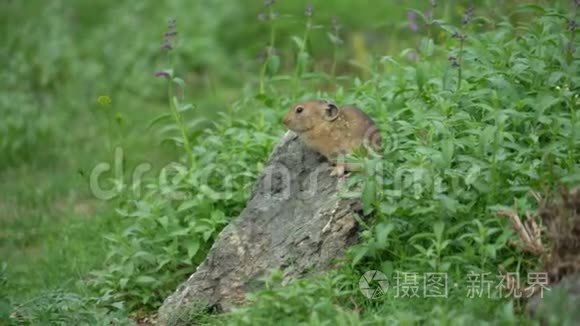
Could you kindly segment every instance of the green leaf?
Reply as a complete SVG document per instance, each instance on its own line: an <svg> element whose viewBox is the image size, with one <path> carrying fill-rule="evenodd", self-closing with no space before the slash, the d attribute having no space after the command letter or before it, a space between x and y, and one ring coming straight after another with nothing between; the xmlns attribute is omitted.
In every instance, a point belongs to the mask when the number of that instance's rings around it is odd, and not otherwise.
<svg viewBox="0 0 580 326"><path fill-rule="evenodd" d="M178 110L179 110L180 104L180 102L178 98L176 97L178 96L173 96L172 99L172 104L173 104L175 109Z"/></svg>
<svg viewBox="0 0 580 326"><path fill-rule="evenodd" d="M457 200L450 197L446 195L441 195L439 196L443 208L453 214L455 214L460 206L459 202Z"/></svg>
<svg viewBox="0 0 580 326"><path fill-rule="evenodd" d="M368 181L363 185L363 190L361 196L363 207L364 214L366 215L372 212L376 197L376 183L372 181Z"/></svg>
<svg viewBox="0 0 580 326"><path fill-rule="evenodd" d="M122 311L126 309L123 302L115 302L110 305L118 310Z"/></svg>
<svg viewBox="0 0 580 326"><path fill-rule="evenodd" d="M434 224L433 229L435 235L437 240L440 241L441 241L443 234L443 230L444 232L445 225L443 222L439 221Z"/></svg>
<svg viewBox="0 0 580 326"><path fill-rule="evenodd" d="M340 38L335 35L335 34L328 32L327 34L330 41L335 45L341 45L343 42Z"/></svg>
<svg viewBox="0 0 580 326"><path fill-rule="evenodd" d="M561 99L553 96L549 94L545 94L540 97L540 98L536 103L536 109L541 113L555 105L561 101Z"/></svg>
<svg viewBox="0 0 580 326"><path fill-rule="evenodd" d="M440 264L439 270L442 272L446 272L450 269L451 265L451 263L447 262Z"/></svg>
<svg viewBox="0 0 580 326"><path fill-rule="evenodd" d="M167 228L169 221L169 217L165 215L160 217L157 220L159 223L163 228Z"/></svg>
<svg viewBox="0 0 580 326"><path fill-rule="evenodd" d="M297 46L299 50L302 50L304 47L304 42L301 38L296 36L292 36L291 38Z"/></svg>
<svg viewBox="0 0 580 326"><path fill-rule="evenodd" d="M133 255L133 259L139 259L151 264L153 264L155 261L155 256L151 253L143 251L139 251Z"/></svg>
<svg viewBox="0 0 580 326"><path fill-rule="evenodd" d="M191 259L196 255L200 247L200 242L198 241L190 241L187 246L188 258Z"/></svg>
<svg viewBox="0 0 580 326"><path fill-rule="evenodd" d="M394 226L392 223L386 224L381 224L383 223L376 225L377 242L381 248L387 247L386 246L389 234L394 230Z"/></svg>
<svg viewBox="0 0 580 326"><path fill-rule="evenodd" d="M121 278L119 282L119 285L122 290L125 289L127 284L129 280L129 278Z"/></svg>
<svg viewBox="0 0 580 326"><path fill-rule="evenodd" d="M169 113L163 113L152 119L147 125L146 129L148 130L156 124L164 120L166 120L172 117L173 116Z"/></svg>
<svg viewBox="0 0 580 326"><path fill-rule="evenodd" d="M430 23L430 20L419 10L411 8L408 9L408 11L412 11L413 12L422 19L424 23Z"/></svg>
<svg viewBox="0 0 580 326"><path fill-rule="evenodd" d="M197 205L198 203L196 199L190 199L192 200L183 201L177 209L178 212L182 212L183 211L188 210Z"/></svg>
<svg viewBox="0 0 580 326"><path fill-rule="evenodd" d="M481 173L481 169L480 166L476 165L473 165L468 171L464 180L466 185L470 185L474 184L476 180L480 177Z"/></svg>
<svg viewBox="0 0 580 326"><path fill-rule="evenodd" d="M451 140L447 140L443 142L442 143L442 153L443 159L445 163L445 166L448 167L451 165L453 159L454 151L454 142Z"/></svg>
<svg viewBox="0 0 580 326"><path fill-rule="evenodd" d="M423 91L423 88L425 84L426 79L425 76L425 69L423 64L419 64L416 68L415 71L415 75L417 86L420 91Z"/></svg>
<svg viewBox="0 0 580 326"><path fill-rule="evenodd" d="M190 234L189 230L184 228L171 232L169 235L169 237L173 238L175 237L186 236Z"/></svg>
<svg viewBox="0 0 580 326"><path fill-rule="evenodd" d="M352 261L351 266L356 266L367 254L368 250L368 246L359 246L354 250L355 254Z"/></svg>
<svg viewBox="0 0 580 326"><path fill-rule="evenodd" d="M263 93L260 93L255 95L255 99L260 101L264 103L266 106L271 107L273 106L274 100L273 98L268 95Z"/></svg>
<svg viewBox="0 0 580 326"><path fill-rule="evenodd" d="M398 62L391 56L383 56L380 60L381 63L383 64L387 62L388 62L394 65L395 66L400 66L399 62Z"/></svg>
<svg viewBox="0 0 580 326"><path fill-rule="evenodd" d="M137 276L136 283L144 285L151 284L156 282L156 279L150 276L147 276L143 275L138 277Z"/></svg>
<svg viewBox="0 0 580 326"><path fill-rule="evenodd" d="M450 24L444 23L439 25L441 28L449 33L449 35L451 35L459 32L457 28Z"/></svg>
<svg viewBox="0 0 580 326"><path fill-rule="evenodd" d="M178 112L184 112L192 109L195 107L191 104L187 103L187 104L180 105L177 109Z"/></svg>
<svg viewBox="0 0 580 326"><path fill-rule="evenodd" d="M536 12L540 14L544 14L545 13L545 9L542 7L538 5L532 4L524 4L526 5L521 5L516 8L511 14L512 15L514 15L518 13L527 12Z"/></svg>
<svg viewBox="0 0 580 326"><path fill-rule="evenodd" d="M388 216L392 215L396 212L399 207L398 205L389 204L384 202L380 204L380 208L381 212L382 213Z"/></svg>
<svg viewBox="0 0 580 326"><path fill-rule="evenodd" d="M422 38L420 44L420 50L422 55L428 58L432 56L435 48L435 45L432 38Z"/></svg>
<svg viewBox="0 0 580 326"><path fill-rule="evenodd" d="M271 75L276 75L278 72L280 64L280 57L276 55L270 55L268 58L268 70Z"/></svg>
<svg viewBox="0 0 580 326"><path fill-rule="evenodd" d="M300 52L297 58L297 64L299 73L302 74L306 69L309 57L308 53L304 52L301 53Z"/></svg>
<svg viewBox="0 0 580 326"><path fill-rule="evenodd" d="M183 89L185 89L185 83L182 79L178 77L174 77L173 79L172 77L172 81Z"/></svg>

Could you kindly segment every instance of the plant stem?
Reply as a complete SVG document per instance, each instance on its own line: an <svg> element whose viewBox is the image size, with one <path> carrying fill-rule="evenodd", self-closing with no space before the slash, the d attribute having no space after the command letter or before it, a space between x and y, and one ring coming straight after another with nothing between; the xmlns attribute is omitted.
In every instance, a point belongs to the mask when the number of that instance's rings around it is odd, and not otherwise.
<svg viewBox="0 0 580 326"><path fill-rule="evenodd" d="M333 60L331 71L331 74L334 80L335 78L336 80L336 70L338 54L338 47L335 43L334 47Z"/></svg>
<svg viewBox="0 0 580 326"><path fill-rule="evenodd" d="M574 169L575 165L575 145L576 133L577 117L577 113L574 106L574 102L575 100L573 96L571 96L570 101L569 108L570 106L571 124L572 128L571 133L569 140L569 146L568 161L569 159L568 165L570 170Z"/></svg>
<svg viewBox="0 0 580 326"><path fill-rule="evenodd" d="M494 138L493 144L492 165L491 175L492 177L492 192L493 196L492 200L494 203L498 195L498 188L499 190L498 181L498 175L497 158L500 147L500 143L503 131L503 126L500 115L501 111L499 100L495 99L494 98L493 105L495 108L495 115L494 120L496 128L496 132Z"/></svg>
<svg viewBox="0 0 580 326"><path fill-rule="evenodd" d="M267 69L271 55L273 55L274 48L275 42L275 25L273 20L271 20L270 25L270 40L268 48L266 50L266 56L263 64L260 71L260 84L259 88L260 90L260 94L265 94L265 81ZM272 7L269 10L269 17L273 17L273 12L274 14Z"/></svg>
<svg viewBox="0 0 580 326"><path fill-rule="evenodd" d="M301 60L303 57L306 51L305 51L310 29L311 27L311 19L310 16L307 20L306 27L303 39L299 51L297 58L296 66L295 70L294 87L293 92L295 96L297 95L298 91L299 82L301 75L302 72L300 68L301 68ZM304 69L306 65L306 63L305 62L304 65Z"/></svg>
<svg viewBox="0 0 580 326"><path fill-rule="evenodd" d="M577 120L577 113L575 108L575 104L576 100L574 95L570 95L569 103L571 120L571 127L572 125L571 134L569 139L568 162L568 166L569 170L574 169L575 165L574 155L575 151L576 128ZM576 28L573 28L570 32L570 36L569 45L570 43L573 50L575 42ZM570 49L567 55L567 61L568 65L572 65L574 58L573 53ZM574 12L572 20L574 23L577 19L578 15L578 6L576 6ZM573 76L571 74L568 78L568 84L572 84ZM572 72L574 70L569 68L568 71Z"/></svg>
<svg viewBox="0 0 580 326"><path fill-rule="evenodd" d="M191 165L193 162L193 154L187 135L186 128L183 121L181 114L178 112L178 108L175 107L174 98L173 85L173 81L169 79L168 96L169 100L169 104L172 114L179 129L183 140L183 145L184 149L188 156L188 161Z"/></svg>
<svg viewBox="0 0 580 326"><path fill-rule="evenodd" d="M458 76L457 87L456 91L459 91L461 86L462 79L462 75L463 55L463 50L464 46L465 34L461 34L460 37L460 46L458 56Z"/></svg>

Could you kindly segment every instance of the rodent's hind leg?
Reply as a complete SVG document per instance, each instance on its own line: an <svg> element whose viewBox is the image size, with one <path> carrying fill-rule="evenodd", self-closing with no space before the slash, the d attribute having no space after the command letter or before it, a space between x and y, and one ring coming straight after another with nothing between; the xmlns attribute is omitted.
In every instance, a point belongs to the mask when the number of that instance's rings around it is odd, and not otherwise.
<svg viewBox="0 0 580 326"><path fill-rule="evenodd" d="M335 162L335 166L333 170L331 171L330 176L336 176L340 178L342 178L345 174L346 168L347 170L347 165L345 161L344 155L340 155L336 158Z"/></svg>
<svg viewBox="0 0 580 326"><path fill-rule="evenodd" d="M332 176L343 177L345 174L345 165L342 163L338 162L334 168L332 170L330 174Z"/></svg>

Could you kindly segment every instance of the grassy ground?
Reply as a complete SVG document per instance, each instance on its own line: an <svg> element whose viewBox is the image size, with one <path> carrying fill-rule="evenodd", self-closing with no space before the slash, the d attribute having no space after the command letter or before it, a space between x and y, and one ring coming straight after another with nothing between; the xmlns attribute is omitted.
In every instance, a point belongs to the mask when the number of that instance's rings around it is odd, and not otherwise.
<svg viewBox="0 0 580 326"><path fill-rule="evenodd" d="M460 27L469 2L449 0L433 9L426 1L382 2L314 1L313 25L325 25L305 33L304 2L280 1L268 9L261 0L246 4L178 0L138 4L127 1L87 1L42 3L9 1L0 5L0 30L5 37L0 56L8 67L0 72L0 153L0 322L20 320L23 324L128 322L127 316L150 316L160 302L201 261L219 230L242 209L252 182L282 129L279 120L288 105L300 98L327 96L341 102L354 102L368 109L388 136L384 160L384 180L359 180L366 208L376 214L378 220L363 233L363 243L349 254L350 267L292 286L256 294L254 306L221 318L194 315L198 321L240 323L272 322L272 318L318 325L333 319L342 324L379 323L387 317L394 323L520 322L522 305L505 300L464 300L463 293L453 293L448 301L366 300L354 286L365 269L379 269L391 277L396 270L446 271L458 278L468 270L494 271L499 264L524 273L537 261L506 246L511 230L489 210L496 205L511 205L515 197L523 207L531 206L526 191L579 182L576 124L578 53L565 52L567 44L578 46L564 19L544 17L541 9L559 8L559 14L571 16L574 9L565 1L514 11L515 3L475 2L475 17L469 27ZM123 181L130 185L133 168L147 161L152 167L140 197L125 188L112 200L97 199L90 187L90 174L100 162L114 163L114 147L123 148ZM218 201L191 176L216 161L227 170L235 185L233 196ZM416 177L442 181L442 190L422 184L412 195L395 194L394 185L397 164ZM172 88L179 103L167 105L167 82L153 73L170 65L187 86ZM178 36L169 61L160 48L169 16L177 19ZM278 55L263 65L255 56L270 44L273 31ZM420 15L430 10L450 28L426 27ZM342 44L329 41L332 16L340 17ZM165 118L149 128L150 120L190 102L196 107ZM171 176L169 188L162 188L154 179L162 170ZM273 22L257 20L258 13L280 12ZM460 39L451 37L453 31L467 34L464 53ZM182 162L181 169L163 169L168 162ZM166 193L186 193L186 199L167 198ZM217 190L222 180L209 179L208 185ZM183 147L183 134L187 135L192 153ZM340 79L328 74L335 63ZM417 8L418 12L409 19L408 9ZM477 76L505 76L486 80ZM450 67L454 59L461 68Z"/></svg>

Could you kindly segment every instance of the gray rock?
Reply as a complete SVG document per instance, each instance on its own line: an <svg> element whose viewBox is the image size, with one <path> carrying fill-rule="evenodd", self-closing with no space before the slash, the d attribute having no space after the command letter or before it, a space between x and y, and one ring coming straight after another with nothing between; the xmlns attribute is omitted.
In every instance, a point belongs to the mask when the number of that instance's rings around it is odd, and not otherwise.
<svg viewBox="0 0 580 326"><path fill-rule="evenodd" d="M219 312L228 311L234 306L244 303L246 293L261 288L260 279L273 269L282 269L284 283L332 267L334 259L342 256L347 248L358 241L357 224L354 217L360 206L357 200L339 199L337 193L337 178L330 176L331 165L321 156L305 147L293 133L288 132L271 154L263 174L256 183L251 197L242 213L222 231L210 251L206 259L189 278L167 299L159 310L158 321L160 325L174 325L187 320L192 309L209 308Z"/></svg>

